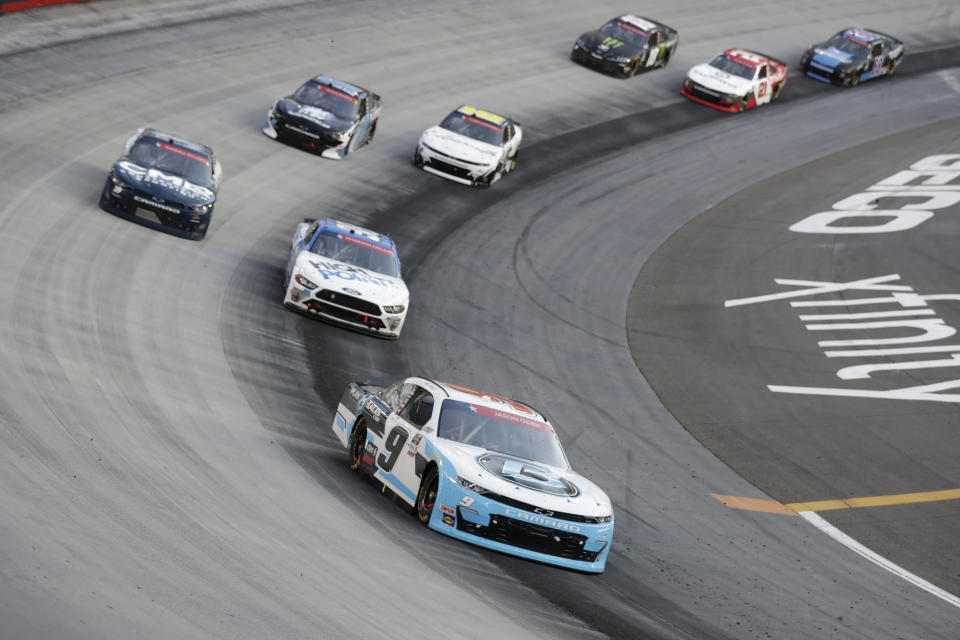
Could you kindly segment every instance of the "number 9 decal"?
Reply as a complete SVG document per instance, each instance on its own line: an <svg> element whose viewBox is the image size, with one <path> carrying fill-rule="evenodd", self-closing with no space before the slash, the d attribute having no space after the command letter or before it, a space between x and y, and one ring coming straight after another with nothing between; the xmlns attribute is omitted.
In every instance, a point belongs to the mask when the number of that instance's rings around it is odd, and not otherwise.
<svg viewBox="0 0 960 640"><path fill-rule="evenodd" d="M391 431L386 438L383 446L384 452L378 457L377 464L384 471L389 473L395 464L408 438L408 433L402 426L396 426Z"/></svg>

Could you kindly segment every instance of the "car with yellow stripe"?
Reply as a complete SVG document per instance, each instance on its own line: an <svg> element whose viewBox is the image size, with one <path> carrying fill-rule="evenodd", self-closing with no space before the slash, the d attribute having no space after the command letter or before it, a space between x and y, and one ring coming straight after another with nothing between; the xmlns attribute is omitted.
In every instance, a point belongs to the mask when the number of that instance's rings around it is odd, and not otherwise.
<svg viewBox="0 0 960 640"><path fill-rule="evenodd" d="M465 185L489 187L516 168L522 136L522 128L513 119L464 104L450 113L439 125L428 129L420 136L413 158L413 164L430 173Z"/></svg>

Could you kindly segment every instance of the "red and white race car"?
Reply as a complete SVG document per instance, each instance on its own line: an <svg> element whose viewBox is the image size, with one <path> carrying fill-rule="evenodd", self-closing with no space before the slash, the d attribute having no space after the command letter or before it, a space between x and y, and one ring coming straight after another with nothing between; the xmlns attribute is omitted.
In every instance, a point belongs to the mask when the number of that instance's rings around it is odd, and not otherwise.
<svg viewBox="0 0 960 640"><path fill-rule="evenodd" d="M786 64L768 56L742 49L731 49L717 55L710 63L694 66L688 73L681 90L682 95L694 101L723 111L738 112L764 104L778 98L786 82L788 71Z"/></svg>

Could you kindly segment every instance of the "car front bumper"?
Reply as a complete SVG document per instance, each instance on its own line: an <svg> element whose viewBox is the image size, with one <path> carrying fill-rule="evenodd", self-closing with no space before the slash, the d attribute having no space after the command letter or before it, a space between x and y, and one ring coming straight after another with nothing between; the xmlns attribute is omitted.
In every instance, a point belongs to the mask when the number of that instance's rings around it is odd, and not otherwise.
<svg viewBox="0 0 960 640"><path fill-rule="evenodd" d="M115 185L108 176L99 203L101 208L109 213L129 221L178 236L196 240L200 240L204 238L209 228L213 210L213 206L201 213L191 208L164 200L156 200L147 194L142 193L131 187Z"/></svg>
<svg viewBox="0 0 960 640"><path fill-rule="evenodd" d="M427 172L461 184L472 186L491 186L496 172L497 165L481 165L467 162L423 147L418 145L413 158L413 164Z"/></svg>
<svg viewBox="0 0 960 640"><path fill-rule="evenodd" d="M327 289L320 288L311 290L288 281L283 302L286 307L297 312L361 332L389 339L399 338L405 320L406 312L395 314L386 313L377 305L370 303L360 306L352 296L338 293L332 300ZM346 304L339 304L333 300L338 300Z"/></svg>
<svg viewBox="0 0 960 640"><path fill-rule="evenodd" d="M631 69L630 63L612 62L577 46L575 46L571 53L571 60L586 67L612 75L628 76Z"/></svg>
<svg viewBox="0 0 960 640"><path fill-rule="evenodd" d="M337 137L324 133L313 131L289 122L277 116L270 110L267 115L262 131L268 137L320 155L325 158L339 160L346 155L349 142L349 138L342 140Z"/></svg>
<svg viewBox="0 0 960 640"><path fill-rule="evenodd" d="M442 471L439 482L437 500L430 519L429 527L443 534L489 549L543 563L591 573L599 573L604 571L613 536L614 523L595 524L562 520L489 499L460 485L458 479Z"/></svg>

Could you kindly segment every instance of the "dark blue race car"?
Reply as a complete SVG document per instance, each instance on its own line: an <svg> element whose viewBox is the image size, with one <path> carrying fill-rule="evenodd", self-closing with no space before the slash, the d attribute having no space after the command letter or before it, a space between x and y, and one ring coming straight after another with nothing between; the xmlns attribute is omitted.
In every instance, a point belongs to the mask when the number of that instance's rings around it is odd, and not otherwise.
<svg viewBox="0 0 960 640"><path fill-rule="evenodd" d="M324 76L318 76L307 81L291 95L277 100L269 110L262 131L268 137L288 143L331 159L339 159L372 141L381 113L381 96L361 87Z"/></svg>
<svg viewBox="0 0 960 640"><path fill-rule="evenodd" d="M207 233L222 177L222 170L210 147L153 129L140 129L126 143L122 154L110 170L99 203L101 208L122 218L176 235L197 240L203 239Z"/></svg>
<svg viewBox="0 0 960 640"><path fill-rule="evenodd" d="M862 82L879 77L892 75L904 57L904 45L900 40L874 30L851 28L839 32L825 42L813 45L806 50L801 58L800 64L802 72L807 76L826 83L845 86L855 86Z"/></svg>

